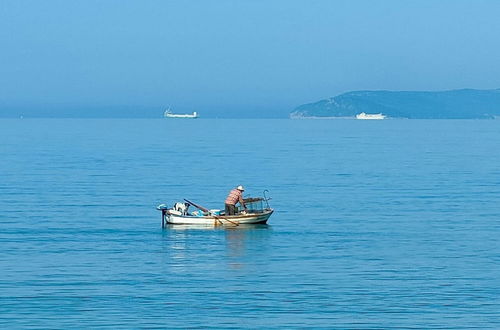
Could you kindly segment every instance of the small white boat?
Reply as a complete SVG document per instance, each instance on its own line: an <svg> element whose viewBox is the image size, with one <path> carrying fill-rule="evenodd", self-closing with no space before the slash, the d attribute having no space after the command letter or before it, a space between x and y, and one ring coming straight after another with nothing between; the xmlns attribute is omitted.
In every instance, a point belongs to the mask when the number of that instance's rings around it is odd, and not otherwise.
<svg viewBox="0 0 500 330"><path fill-rule="evenodd" d="M356 119L367 120L381 120L386 118L386 116L381 113L375 114L368 114L364 112L363 112L356 115Z"/></svg>
<svg viewBox="0 0 500 330"><path fill-rule="evenodd" d="M170 109L169 109L164 112L164 117L167 118L181 118L190 119L194 119L198 118L198 116L197 112L193 112L192 114L175 114L170 111Z"/></svg>
<svg viewBox="0 0 500 330"><path fill-rule="evenodd" d="M166 204L161 204L156 208L162 212L162 228L167 224L192 225L204 225L217 226L222 225L237 226L241 224L266 224L269 218L274 211L268 204L269 199L265 197L263 198L248 198L244 199L247 209L240 212L237 210L236 215L225 215L223 211L215 209L209 210L185 199L186 203L181 202L175 203L170 209ZM195 206L198 210L191 212L188 211L190 205ZM266 202L266 207L264 207L263 202Z"/></svg>
<svg viewBox="0 0 500 330"><path fill-rule="evenodd" d="M243 213L230 216L209 214L201 216L191 215L184 215L177 213L179 211L171 210L166 210L163 212L164 222L168 224L191 225L211 225L209 226L228 225L253 224L265 224L274 211L271 209L263 211L262 213Z"/></svg>

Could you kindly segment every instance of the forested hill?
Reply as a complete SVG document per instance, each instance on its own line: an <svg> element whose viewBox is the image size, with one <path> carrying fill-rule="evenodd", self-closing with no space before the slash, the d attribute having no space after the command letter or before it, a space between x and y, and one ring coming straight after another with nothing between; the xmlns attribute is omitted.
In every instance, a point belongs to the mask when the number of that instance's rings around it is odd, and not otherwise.
<svg viewBox="0 0 500 330"><path fill-rule="evenodd" d="M290 114L290 118L319 117L352 117L362 112L372 114L381 113L391 118L432 119L468 119L493 118L500 115L500 89L488 90L463 89L437 92L411 91L355 91L346 93L324 100L299 106Z"/></svg>

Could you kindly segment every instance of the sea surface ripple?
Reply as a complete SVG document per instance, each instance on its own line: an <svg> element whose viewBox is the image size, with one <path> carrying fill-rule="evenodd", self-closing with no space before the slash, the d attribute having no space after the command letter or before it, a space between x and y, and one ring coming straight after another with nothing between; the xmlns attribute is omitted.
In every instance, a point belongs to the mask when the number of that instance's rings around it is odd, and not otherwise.
<svg viewBox="0 0 500 330"><path fill-rule="evenodd" d="M196 120L108 119L1 119L0 124L0 328L307 328L500 328L500 142L500 120L396 120L374 121L336 120L244 120L200 119ZM190 199L210 208L222 208L228 190L241 183L246 187L246 196L258 196L268 188L275 213L267 226L215 228L170 227L162 230L156 205Z"/></svg>

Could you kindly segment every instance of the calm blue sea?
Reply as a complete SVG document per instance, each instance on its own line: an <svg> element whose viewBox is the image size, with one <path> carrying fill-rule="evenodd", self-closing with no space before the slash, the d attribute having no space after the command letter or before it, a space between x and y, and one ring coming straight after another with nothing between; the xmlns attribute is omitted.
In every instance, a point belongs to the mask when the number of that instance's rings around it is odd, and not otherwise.
<svg viewBox="0 0 500 330"><path fill-rule="evenodd" d="M0 328L268 328L500 328L500 120L397 120L375 121L335 120L259 120L1 119L0 126ZM258 196L268 188L275 211L268 226L223 229L173 228L162 229L158 203L171 203L187 198L210 208L222 208L228 190L239 184L246 186L245 196Z"/></svg>

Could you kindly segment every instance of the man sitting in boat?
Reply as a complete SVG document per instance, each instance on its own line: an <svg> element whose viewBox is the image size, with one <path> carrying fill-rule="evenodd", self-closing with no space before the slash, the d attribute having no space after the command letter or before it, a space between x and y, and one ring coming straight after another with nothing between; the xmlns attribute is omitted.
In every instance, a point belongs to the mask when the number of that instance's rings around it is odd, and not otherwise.
<svg viewBox="0 0 500 330"><path fill-rule="evenodd" d="M239 186L232 190L230 192L225 201L225 215L235 215L236 213L235 205L239 202L241 206L243 206L246 211L246 206L244 202L242 194L244 190L243 186L239 185Z"/></svg>

